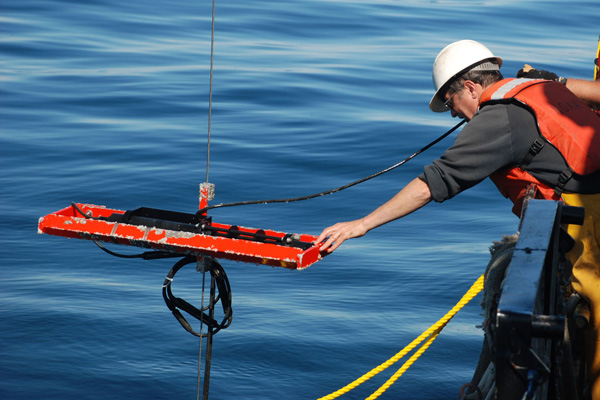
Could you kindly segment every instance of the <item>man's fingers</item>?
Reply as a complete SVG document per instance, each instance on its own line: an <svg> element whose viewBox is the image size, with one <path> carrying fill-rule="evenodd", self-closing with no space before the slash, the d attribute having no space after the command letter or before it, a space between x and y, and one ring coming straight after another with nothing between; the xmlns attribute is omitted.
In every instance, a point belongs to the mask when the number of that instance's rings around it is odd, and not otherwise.
<svg viewBox="0 0 600 400"><path fill-rule="evenodd" d="M339 231L337 232L331 233L327 239L320 248L321 251L327 250L330 253L337 249L345 240L345 238L341 238L341 235Z"/></svg>
<svg viewBox="0 0 600 400"><path fill-rule="evenodd" d="M338 241L334 241L328 249L327 247L327 251L330 253L334 251L341 245L344 240L336 240Z"/></svg>
<svg viewBox="0 0 600 400"><path fill-rule="evenodd" d="M345 223L338 223L323 230L321 234L315 241L315 243L323 243L320 248L321 251L327 250L328 252L332 252L338 248L345 240L351 237L355 237L351 232L352 224L347 222Z"/></svg>
<svg viewBox="0 0 600 400"><path fill-rule="evenodd" d="M322 242L329 236L326 232L327 231L323 231L317 239L315 239L314 243L317 244L321 243Z"/></svg>
<svg viewBox="0 0 600 400"><path fill-rule="evenodd" d="M315 241L315 243L320 243L328 237L335 233L337 229L336 229L339 224L339 223L332 226L326 227Z"/></svg>

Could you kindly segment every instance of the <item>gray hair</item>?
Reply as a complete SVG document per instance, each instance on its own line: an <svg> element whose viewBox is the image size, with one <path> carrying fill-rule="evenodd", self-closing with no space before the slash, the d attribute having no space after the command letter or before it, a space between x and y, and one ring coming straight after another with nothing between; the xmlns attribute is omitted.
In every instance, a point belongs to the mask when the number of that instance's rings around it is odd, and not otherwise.
<svg viewBox="0 0 600 400"><path fill-rule="evenodd" d="M484 70L472 69L461 76L456 78L450 85L445 93L454 93L460 91L463 87L465 81L469 80L481 85L485 88L503 79L505 79L499 70Z"/></svg>

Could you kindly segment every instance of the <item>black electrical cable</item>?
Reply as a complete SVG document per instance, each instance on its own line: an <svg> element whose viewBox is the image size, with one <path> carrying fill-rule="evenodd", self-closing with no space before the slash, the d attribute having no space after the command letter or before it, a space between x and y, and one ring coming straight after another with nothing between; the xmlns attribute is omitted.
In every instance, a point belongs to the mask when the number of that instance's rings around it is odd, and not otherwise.
<svg viewBox="0 0 600 400"><path fill-rule="evenodd" d="M197 212L197 214L203 214L212 209L237 206L246 205L281 203L285 203L301 201L332 194L359 184L388 172L404 164L436 144L448 136L467 121L463 119L451 129L419 150L398 163L374 174L334 189L306 196L293 198L249 201L245 201L229 203L223 203L211 206L204 207Z"/></svg>
<svg viewBox="0 0 600 400"><path fill-rule="evenodd" d="M96 240L92 240L100 249L109 254L116 257L123 258L141 258L145 260L149 260L166 258L181 257L181 254L165 251L151 251L138 254L133 254L129 255L117 253L108 249L102 245ZM79 206L74 202L71 202L74 209L87 219L99 220L96 218L83 212Z"/></svg>
<svg viewBox="0 0 600 400"><path fill-rule="evenodd" d="M93 217L92 216L85 213L81 209L75 202L72 202L71 204L77 212L78 211L84 218L89 219L98 219Z"/></svg>
<svg viewBox="0 0 600 400"><path fill-rule="evenodd" d="M228 327L232 321L232 309L231 305L232 301L231 290L227 276L222 266L215 259L209 258L208 267L211 277L215 279L216 286L218 290L218 296L206 307L202 309L198 309L186 301L173 295L171 287L175 275L182 267L191 263L197 262L197 257L193 256L186 256L175 264L166 276L162 289L163 297L167 306L185 330L198 337L205 337L207 336L193 330L191 326L180 311L184 311L208 326L209 330L214 334L220 330ZM213 308L220 300L224 316L220 323L203 312Z"/></svg>
<svg viewBox="0 0 600 400"><path fill-rule="evenodd" d="M165 251L150 251L138 254L133 254L129 255L125 254L117 253L108 249L96 241L92 241L102 250L111 255L116 257L123 258L141 258L145 260L150 260L166 258L181 257L181 254Z"/></svg>
<svg viewBox="0 0 600 400"><path fill-rule="evenodd" d="M199 210L195 215L203 215L209 210L219 208L247 205L297 202L331 194L338 192L369 180L388 172L404 164L436 144L451 134L463 124L467 121L463 119L452 128L436 139L398 163L383 170L369 176L339 187L326 191L310 195L293 198L249 201L236 202L232 203L223 203L205 207ZM139 254L127 255L114 252L106 248L94 240L93 242L101 249L111 255L123 258L142 258L146 260L173 257L177 257L181 255L172 252L158 251L146 252ZM72 205L83 217L90 219L98 219L87 214L73 202Z"/></svg>
<svg viewBox="0 0 600 400"><path fill-rule="evenodd" d="M174 296L171 287L172 282L176 273L184 266L197 261L199 256L188 255L177 262L171 269L167 275L163 284L162 293L166 304L176 318L185 329L192 334L199 337L205 337L207 336L193 330L191 326L183 315L180 310L184 311L208 326L212 334L216 334L219 330L227 328L232 323L232 299L230 283L223 267L213 258L208 259L205 267L209 269L212 278L215 282L218 290L218 295L210 303L207 307L199 309L181 298ZM101 249L111 255L122 258L142 258L146 260L173 257L181 257L181 254L164 251L156 251L146 252L139 254L127 255L116 253L106 248L95 240L92 241ZM224 316L220 323L204 312L213 308L220 300ZM87 219L99 219L85 213L74 201L72 205L77 212Z"/></svg>

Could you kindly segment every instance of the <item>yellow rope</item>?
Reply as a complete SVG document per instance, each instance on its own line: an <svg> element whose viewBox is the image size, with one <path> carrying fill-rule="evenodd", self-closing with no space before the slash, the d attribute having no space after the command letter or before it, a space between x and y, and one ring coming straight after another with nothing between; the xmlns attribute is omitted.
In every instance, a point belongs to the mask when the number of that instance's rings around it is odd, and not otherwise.
<svg viewBox="0 0 600 400"><path fill-rule="evenodd" d="M597 54L596 62L594 70L594 80L600 80L600 69L599 65L600 61L600 36L599 39Z"/></svg>
<svg viewBox="0 0 600 400"><path fill-rule="evenodd" d="M409 368L424 352L433 342L437 337L445 325L434 332L420 348L407 360L397 372L376 391L370 396L365 400L373 400L377 398L382 394Z"/></svg>
<svg viewBox="0 0 600 400"><path fill-rule="evenodd" d="M457 312L461 309L483 289L484 274L478 279L454 307L444 316L403 349L391 358L354 381L342 388L326 396L320 398L317 400L332 400L350 391L379 373L383 371L406 355L424 340L429 338L423 345L385 384L367 399L375 399L397 380L428 347L437 337L446 324L455 316Z"/></svg>

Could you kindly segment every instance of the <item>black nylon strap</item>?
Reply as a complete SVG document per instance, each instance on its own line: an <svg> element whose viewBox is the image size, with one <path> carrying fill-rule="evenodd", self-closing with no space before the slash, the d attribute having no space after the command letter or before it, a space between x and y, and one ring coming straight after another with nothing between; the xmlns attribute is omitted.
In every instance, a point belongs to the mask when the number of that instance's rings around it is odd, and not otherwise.
<svg viewBox="0 0 600 400"><path fill-rule="evenodd" d="M207 325L213 334L228 327L232 321L232 301L230 284L223 268L216 260L211 259L209 265L209 269L211 276L215 278L216 286L218 290L218 295L213 302L203 309L199 309L186 301L174 295L171 289L173 279L175 275L183 266L197 262L197 256L186 256L175 264L168 274L163 284L162 293L166 304L183 328L195 336L200 337L205 337L207 336L193 330L191 326L181 312L183 311ZM216 320L204 312L208 310L213 309L220 300L223 310L223 318L220 323Z"/></svg>
<svg viewBox="0 0 600 400"><path fill-rule="evenodd" d="M564 187L568 181L572 178L573 174L573 170L570 168L566 168L568 169L563 170L559 176L556 184L555 187L554 191L557 196L561 196L564 190Z"/></svg>
<svg viewBox="0 0 600 400"><path fill-rule="evenodd" d="M545 140L541 137L537 137L533 142L530 147L528 152L521 162L520 167L521 169L526 170L526 169L536 155L541 151L545 144Z"/></svg>

